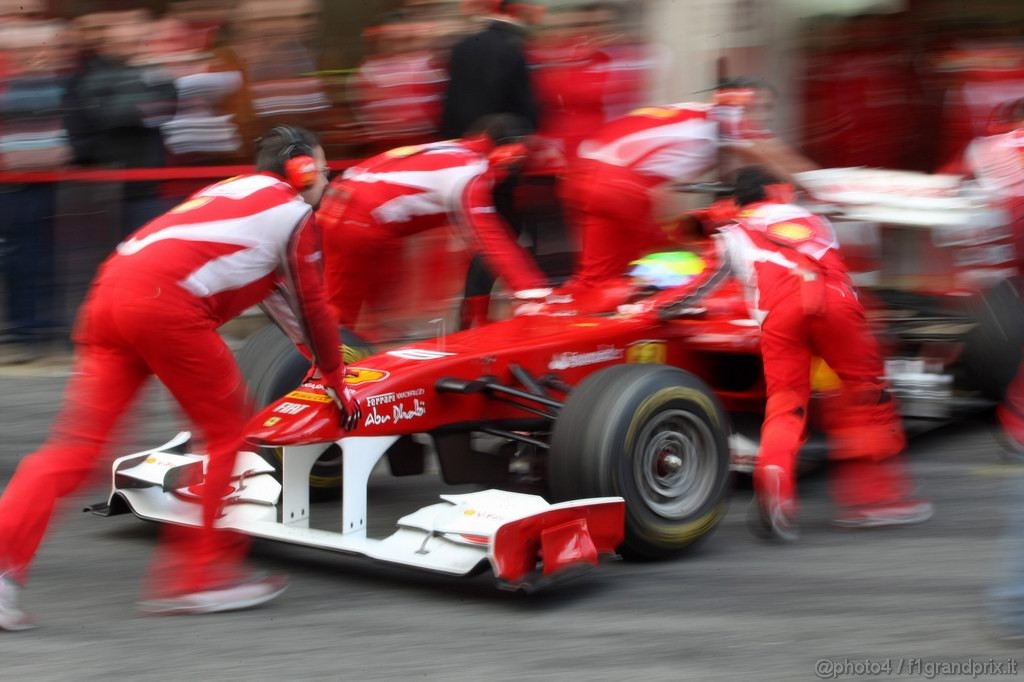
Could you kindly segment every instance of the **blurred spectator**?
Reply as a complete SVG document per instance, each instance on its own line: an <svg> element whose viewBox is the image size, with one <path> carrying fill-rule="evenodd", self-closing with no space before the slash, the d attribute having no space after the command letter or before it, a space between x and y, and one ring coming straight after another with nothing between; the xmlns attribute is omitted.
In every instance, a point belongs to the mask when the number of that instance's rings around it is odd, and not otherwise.
<svg viewBox="0 0 1024 682"><path fill-rule="evenodd" d="M250 146L261 131L278 124L300 124L312 130L325 130L331 115L331 104L325 92L324 84L316 74L317 62L309 43L315 35L320 15L318 0L240 0L230 24L230 39L219 55L223 61L243 75L243 97L236 101L238 119L246 144Z"/></svg>
<svg viewBox="0 0 1024 682"><path fill-rule="evenodd" d="M66 27L56 22L19 21L16 28L7 26L0 36L0 46L5 62L6 80L0 95L0 169L6 171L51 170L65 166L71 156L67 138L61 123L60 104L65 86L66 55L63 49L67 34ZM54 306L54 238L55 184L48 182L0 185L0 213L6 217L0 225L0 248L7 291L6 340L27 345L54 333L56 325Z"/></svg>
<svg viewBox="0 0 1024 682"><path fill-rule="evenodd" d="M154 22L151 27L151 38L147 45L147 54L140 63L163 66L173 78L179 100L176 116L162 125L165 144L168 150L181 158L174 160L178 163L210 161L209 155L237 154L241 151L242 141L232 113L219 114L220 103L243 86L241 73L217 62L205 48L208 36L205 32L195 30L183 20L170 18Z"/></svg>
<svg viewBox="0 0 1024 682"><path fill-rule="evenodd" d="M596 3L550 13L530 55L541 116L539 134L555 142L572 159L580 142L591 132L609 120L624 115L642 103L653 59L644 43L628 32L620 6L610 3Z"/></svg>
<svg viewBox="0 0 1024 682"><path fill-rule="evenodd" d="M81 165L114 168L151 168L165 165L165 152L160 128L175 112L177 96L170 73L161 66L148 61L142 44L152 24L145 10L85 15L77 23L84 42L82 58L78 69L71 79L65 99L65 122L76 162ZM126 182L123 193L122 234L128 234L161 213L165 207L159 195L157 182Z"/></svg>
<svg viewBox="0 0 1024 682"><path fill-rule="evenodd" d="M380 24L365 32L372 53L360 66L349 85L352 104L368 141L380 149L427 141L436 136L441 112L441 99L447 79L437 54L432 50L432 23L428 21L414 21L407 14L398 13L387 16Z"/></svg>
<svg viewBox="0 0 1024 682"><path fill-rule="evenodd" d="M445 94L440 134L446 138L459 138L477 121L486 115L504 113L521 116L536 128L539 116L525 52L525 42L528 29L538 23L541 9L527 0L494 0L492 14L487 17L485 29L461 40L454 46L449 63L449 83Z"/></svg>

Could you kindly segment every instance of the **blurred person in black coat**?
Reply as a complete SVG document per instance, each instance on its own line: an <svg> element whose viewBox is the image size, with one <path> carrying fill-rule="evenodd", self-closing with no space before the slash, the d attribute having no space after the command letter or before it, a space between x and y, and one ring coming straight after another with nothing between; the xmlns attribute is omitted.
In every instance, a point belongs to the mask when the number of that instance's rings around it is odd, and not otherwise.
<svg viewBox="0 0 1024 682"><path fill-rule="evenodd" d="M167 161L160 125L170 119L176 111L177 95L171 75L158 66L144 66L137 63L151 21L144 10L90 15L80 18L80 30L89 42L85 45L77 71L70 80L64 102L65 113L64 122L74 154L74 160L77 165L124 169L162 167ZM159 194L159 184L155 182L125 182L120 233L127 235L164 211L166 207Z"/></svg>
<svg viewBox="0 0 1024 682"><path fill-rule="evenodd" d="M539 117L525 51L527 32L539 19L540 10L526 0L494 0L496 13L487 18L485 27L480 31L464 38L453 47L449 65L449 82L445 95L440 134L446 138L459 138L477 121L487 114L513 114L527 120L536 129Z"/></svg>
<svg viewBox="0 0 1024 682"><path fill-rule="evenodd" d="M464 38L454 45L449 63L449 81L444 98L440 132L443 139L461 138L479 119L491 114L512 114L523 123L522 135L537 130L539 115L526 54L526 41L529 29L539 22L543 8L526 0L486 0L493 13L486 17L484 29ZM460 314L460 328L472 326L484 318L495 279L480 256L475 256L470 263ZM524 225L514 206L513 196L517 180L514 174L494 189L495 208L517 234L522 233Z"/></svg>

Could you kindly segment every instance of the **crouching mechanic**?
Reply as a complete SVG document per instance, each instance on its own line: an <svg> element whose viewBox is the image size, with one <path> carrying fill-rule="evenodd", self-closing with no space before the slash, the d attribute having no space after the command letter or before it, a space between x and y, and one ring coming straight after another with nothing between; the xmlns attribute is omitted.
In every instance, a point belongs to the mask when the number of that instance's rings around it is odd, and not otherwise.
<svg viewBox="0 0 1024 682"><path fill-rule="evenodd" d="M247 543L242 536L215 529L248 416L246 386L230 350L216 329L258 302L310 353L343 413L348 429L356 426L359 407L344 385L338 330L324 296L319 262L320 244L312 209L326 186L324 153L312 134L297 128L277 127L257 143L256 172L214 184L132 234L101 267L77 322L75 369L66 392L65 403L43 448L23 459L0 500L0 629L24 629L32 624L17 602L18 584L24 582L58 499L72 493L92 472L115 427L151 374L162 382L205 437L209 457L202 498L202 528L185 530L168 527L152 575L151 599L139 605L146 611L183 613L221 611L254 606L274 598L287 587L282 578L253 575L242 566Z"/></svg>
<svg viewBox="0 0 1024 682"><path fill-rule="evenodd" d="M670 197L672 183L692 182L720 166L726 171L731 160L719 157L722 150L745 162L765 165L782 176L815 168L813 163L796 153L772 134L768 125L774 98L773 90L757 78L739 77L723 83L717 88L713 103L688 103L640 108L604 126L579 146L578 158L571 167L562 190L566 208L583 245L576 273L565 289L582 303L602 292L602 285L623 276L632 261L678 239L666 234L659 223L659 214L670 208L660 205Z"/></svg>
<svg viewBox="0 0 1024 682"><path fill-rule="evenodd" d="M821 357L842 381L840 393L825 402L823 420L834 465L833 495L840 510L835 519L836 526L869 527L925 522L934 513L931 503L911 498L911 484L899 456L906 443L896 405L885 385L883 361L851 279L838 251L834 232L828 221L797 206L769 198L779 194L769 189L780 181L759 166L742 169L735 182L739 217L715 235L721 266L698 291L674 305L691 306L731 273L744 284L751 313L761 325L761 346L767 397L766 410L754 480L753 529L785 541L797 538L795 463L805 438L813 356Z"/></svg>
<svg viewBox="0 0 1024 682"><path fill-rule="evenodd" d="M515 236L494 208L494 188L526 161L528 151L517 116L498 114L485 117L462 139L395 149L363 161L332 182L316 217L323 232L325 277L328 295L343 327L354 327L364 305L384 300L404 283L398 271L403 238L446 225L453 226L472 251L482 254L490 268L514 291L546 295L544 275L529 256L516 242Z"/></svg>

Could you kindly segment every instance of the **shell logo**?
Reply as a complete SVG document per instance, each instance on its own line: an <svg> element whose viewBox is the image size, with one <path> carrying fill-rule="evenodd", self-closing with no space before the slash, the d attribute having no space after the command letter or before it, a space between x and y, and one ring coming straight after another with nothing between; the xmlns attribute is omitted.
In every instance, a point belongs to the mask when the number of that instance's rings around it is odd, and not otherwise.
<svg viewBox="0 0 1024 682"><path fill-rule="evenodd" d="M213 199L210 197L202 197L188 200L171 209L170 213L175 214L185 213L186 212L197 209L209 203Z"/></svg>
<svg viewBox="0 0 1024 682"><path fill-rule="evenodd" d="M473 516L476 514L476 510L471 508L464 510L463 514L466 516Z"/></svg>
<svg viewBox="0 0 1024 682"><path fill-rule="evenodd" d="M354 367L347 368L348 373L344 381L348 385L357 385L367 383L373 383L382 381L388 377L390 373L386 371L369 369Z"/></svg>
<svg viewBox="0 0 1024 682"><path fill-rule="evenodd" d="M642 116L651 118L666 119L671 117L678 113L676 109L669 107L643 107L630 112L629 116Z"/></svg>
<svg viewBox="0 0 1024 682"><path fill-rule="evenodd" d="M796 223L788 222L784 222L771 225L767 228L768 233L774 236L791 241L797 242L809 239L814 235L814 231L808 226Z"/></svg>
<svg viewBox="0 0 1024 682"><path fill-rule="evenodd" d="M408 146L399 147L389 151L384 154L387 158L402 158L414 155L423 149L423 145L410 145Z"/></svg>

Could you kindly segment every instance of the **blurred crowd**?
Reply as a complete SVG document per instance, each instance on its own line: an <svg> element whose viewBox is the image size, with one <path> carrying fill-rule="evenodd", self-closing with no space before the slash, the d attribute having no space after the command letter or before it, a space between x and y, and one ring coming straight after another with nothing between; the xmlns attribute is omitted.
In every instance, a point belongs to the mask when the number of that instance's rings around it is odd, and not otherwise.
<svg viewBox="0 0 1024 682"><path fill-rule="evenodd" d="M323 0L172 0L149 3L164 10L89 11L85 1L73 15L57 0L0 0L0 171L9 174L0 183L0 258L5 284L4 341L64 336L77 302L72 289L83 290L97 261L120 239L213 178L66 184L9 173L75 168L141 169L249 163L256 138L274 124L299 124L319 133L330 160L357 159L399 146L458 136L480 113L511 112L524 116L563 162L572 159L580 142L600 125L649 102L653 76L665 67L670 54L644 40L641 3L624 0L540 2L536 0L399 0L362 30L358 49L333 34L345 17ZM927 171L956 170L961 151L973 137L999 130L1000 121L1022 118L1000 107L1024 91L1024 49L1014 26L999 22L941 23L904 12L846 17L826 15L807 20L802 28L797 86L784 89L801 92L795 136L808 157L825 167L859 165ZM498 72L480 46L489 37L523 55L523 72ZM472 79L481 73L495 94ZM452 249L434 236L433 248ZM133 3L98 3L96 8Z"/></svg>
<svg viewBox="0 0 1024 682"><path fill-rule="evenodd" d="M168 3L163 14L144 9L92 12L57 19L45 0L4 0L0 6L0 171L17 172L76 168L135 169L249 163L255 138L275 124L299 124L318 132L331 159L358 158L393 147L439 139L451 48L499 17L522 34L535 115L529 117L553 144L570 156L586 131L642 102L652 64L627 3L578 4L544 14L525 1L506 8L499 0L407 0L363 31L362 61L348 68L325 69L323 44L330 41L321 0L180 0ZM65 332L74 301L55 300L69 285L57 276L67 231L78 244L99 221L108 225L93 242L99 253L211 179L160 182L136 178L79 192L68 207L67 190L55 182L9 175L0 186L0 211L12 218L0 228L6 295L5 340L25 341ZM63 229L54 226L56 216L93 215ZM97 260L86 258L85 271Z"/></svg>

